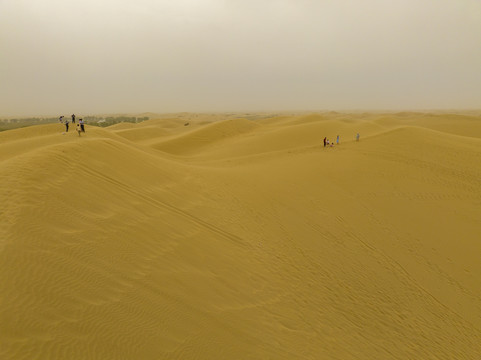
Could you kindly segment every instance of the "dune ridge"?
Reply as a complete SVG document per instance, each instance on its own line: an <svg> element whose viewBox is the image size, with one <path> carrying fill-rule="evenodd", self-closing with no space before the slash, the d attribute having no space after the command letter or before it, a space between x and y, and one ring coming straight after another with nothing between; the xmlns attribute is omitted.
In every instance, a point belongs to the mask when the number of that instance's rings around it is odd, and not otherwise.
<svg viewBox="0 0 481 360"><path fill-rule="evenodd" d="M74 132L62 136L63 126L54 124L0 132L0 359L266 359L479 359L481 355L481 241L481 117L472 114L382 113L332 113L256 116L186 114L178 117L162 117L137 124L119 124L106 128L89 127L82 138ZM323 148L322 138L333 140L340 134L341 144Z"/></svg>

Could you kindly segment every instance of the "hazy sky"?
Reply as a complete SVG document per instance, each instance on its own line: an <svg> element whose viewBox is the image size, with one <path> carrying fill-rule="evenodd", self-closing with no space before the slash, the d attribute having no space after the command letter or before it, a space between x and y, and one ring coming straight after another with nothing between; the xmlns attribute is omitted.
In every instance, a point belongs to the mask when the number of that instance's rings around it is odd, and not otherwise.
<svg viewBox="0 0 481 360"><path fill-rule="evenodd" d="M0 0L0 116L25 115L87 114L109 112L243 111L271 110L481 108L481 0L77 0Z"/></svg>

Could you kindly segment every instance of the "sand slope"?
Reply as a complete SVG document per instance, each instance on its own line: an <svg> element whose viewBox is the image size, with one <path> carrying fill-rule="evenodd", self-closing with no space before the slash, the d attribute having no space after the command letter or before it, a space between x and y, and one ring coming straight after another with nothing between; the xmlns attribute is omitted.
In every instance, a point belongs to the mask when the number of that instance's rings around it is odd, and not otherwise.
<svg viewBox="0 0 481 360"><path fill-rule="evenodd" d="M184 126L186 118L150 120L140 124L101 129L89 127L83 138L72 132L62 136L62 125L48 125L0 132L0 359L467 359L481 359L481 136L481 118L471 115L425 114L360 114L326 113L320 114L249 119L189 115L190 126ZM333 139L341 134L341 145L323 149L323 136ZM361 142L353 141L356 133L361 132Z"/></svg>

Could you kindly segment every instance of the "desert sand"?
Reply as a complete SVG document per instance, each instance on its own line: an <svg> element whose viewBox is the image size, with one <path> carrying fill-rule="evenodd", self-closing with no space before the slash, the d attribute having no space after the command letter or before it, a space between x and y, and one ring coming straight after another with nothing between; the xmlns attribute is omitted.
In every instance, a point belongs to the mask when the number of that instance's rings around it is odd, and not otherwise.
<svg viewBox="0 0 481 360"><path fill-rule="evenodd" d="M481 359L481 116L474 114L419 113L327 113L269 116L202 115L186 114L103 128L87 126L85 136L79 137L73 128L64 136L61 123L0 132L0 359ZM333 140L340 134L340 144L324 149L322 138Z"/></svg>

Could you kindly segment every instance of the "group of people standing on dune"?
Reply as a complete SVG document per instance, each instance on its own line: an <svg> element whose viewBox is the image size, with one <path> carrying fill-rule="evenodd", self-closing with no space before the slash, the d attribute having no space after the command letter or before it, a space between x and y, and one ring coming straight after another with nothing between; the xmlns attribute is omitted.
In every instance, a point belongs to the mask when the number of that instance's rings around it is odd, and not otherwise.
<svg viewBox="0 0 481 360"><path fill-rule="evenodd" d="M323 140L324 146L324 147L328 146L326 147L333 147L334 145L334 141L331 142L326 136ZM340 144L339 143L340 137L338 134L336 140L336 145Z"/></svg>
<svg viewBox="0 0 481 360"><path fill-rule="evenodd" d="M80 137L82 132L85 133L85 126L84 119L80 118L76 126L76 130L77 132ZM64 134L66 134L69 130L69 128L70 120L62 115L62 116L59 117L59 122L65 124L65 130ZM75 114L71 114L71 120L72 124L75 124L75 120L76 118Z"/></svg>
<svg viewBox="0 0 481 360"><path fill-rule="evenodd" d="M334 141L330 141L326 136L323 140L324 147L333 147L334 145ZM336 145L339 145L340 137L341 136L337 135L336 140ZM359 141L360 135L358 132L356 135L356 141Z"/></svg>

